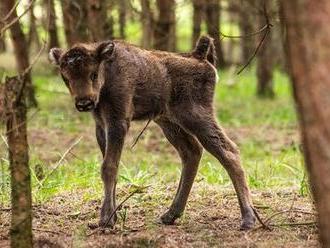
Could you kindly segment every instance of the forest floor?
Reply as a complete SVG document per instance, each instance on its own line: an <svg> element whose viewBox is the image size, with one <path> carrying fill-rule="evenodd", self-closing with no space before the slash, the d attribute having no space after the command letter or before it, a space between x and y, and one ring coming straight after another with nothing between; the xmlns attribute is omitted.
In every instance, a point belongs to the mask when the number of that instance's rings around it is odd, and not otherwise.
<svg viewBox="0 0 330 248"><path fill-rule="evenodd" d="M141 188L140 192L133 195L118 212L118 220L114 230L93 230L88 227L89 223L97 222L103 193L102 182L100 178L100 153L94 137L94 125L90 115L77 113L59 77L41 74L33 77L37 87L37 96L40 104L38 110L31 109L28 117L30 153L33 193L33 228L35 240L39 247L296 247L318 247L315 210L312 202L304 168L297 128L296 118L286 77L279 73L275 74L276 98L271 100L255 98L255 79L253 70L240 77L234 77L228 72L221 74L215 98L218 119L228 134L240 147L243 164L252 193L253 202L262 219L271 230L265 230L257 221L255 229L247 232L239 231L240 215L237 199L230 181L225 171L213 157L204 152L199 171L184 215L172 226L159 225L158 218L166 210L174 196L180 175L180 161L175 151L164 138L159 128L153 124L147 129L134 149L129 148L133 141L143 127L144 123L133 124L127 139L120 166L117 195L117 204L134 190ZM10 181L5 143L0 140L0 247L9 247L8 235L10 224Z"/></svg>
<svg viewBox="0 0 330 248"><path fill-rule="evenodd" d="M86 201L82 199L84 192L79 191L61 194L42 204L34 206L34 220L33 224L35 239L41 247L296 247L318 247L317 232L313 207L308 199L298 196L291 192L286 191L280 192L253 192L253 197L260 215L265 222L270 216L272 220L268 223L272 230L264 230L258 222L256 228L248 232L239 231L240 216L235 195L233 191L224 191L219 187L210 187L197 183L191 195L187 209L183 217L174 226L165 226L158 223L157 219L166 209L170 198L175 189L174 185L164 186L162 190L149 189L145 192L131 198L124 208L120 210L118 222L113 230L90 230L87 224L96 222L99 210L100 200L90 200ZM2 212L0 217L3 222L0 231L0 247L7 247L9 242L7 236L9 225L9 212ZM122 188L119 194L119 198L123 198L125 194ZM159 202L156 198L162 198ZM50 246L41 246L46 244Z"/></svg>

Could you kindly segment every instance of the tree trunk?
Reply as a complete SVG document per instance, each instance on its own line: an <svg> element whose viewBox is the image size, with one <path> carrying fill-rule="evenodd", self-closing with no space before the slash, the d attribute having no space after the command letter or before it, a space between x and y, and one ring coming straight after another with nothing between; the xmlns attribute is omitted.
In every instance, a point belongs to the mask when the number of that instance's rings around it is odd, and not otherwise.
<svg viewBox="0 0 330 248"><path fill-rule="evenodd" d="M239 43L243 41L240 39L225 39L226 41L226 59L225 57L226 66L235 66L243 64L241 60L243 60L241 58L236 55L241 47L241 43ZM230 1L228 2L227 11L227 22L230 23L240 24L240 10L241 8L240 1L235 0L237 1ZM236 27L236 25L229 25L228 34L233 34Z"/></svg>
<svg viewBox="0 0 330 248"><path fill-rule="evenodd" d="M17 76L12 78L6 78L5 87L5 99L6 121L7 139L8 145L11 180L11 226L10 230L11 248L28 248L33 246L32 235L32 206L31 183L29 164L26 117L27 110L24 98L21 94L21 91L24 96L24 79L19 79Z"/></svg>
<svg viewBox="0 0 330 248"><path fill-rule="evenodd" d="M56 21L56 13L54 4L54 0L44 0L44 5L47 10L46 12L48 13L49 19L47 24L47 31L49 36L48 45L48 49L50 49L54 47L59 47L59 42L57 30Z"/></svg>
<svg viewBox="0 0 330 248"><path fill-rule="evenodd" d="M250 1L240 0L239 11L239 22L240 32L242 36L247 36L254 32L255 30L255 25L253 25L255 21L254 5L252 2L256 0ZM242 63L246 63L250 58L254 52L255 48L255 38L256 37L252 36L250 37L241 39L241 57Z"/></svg>
<svg viewBox="0 0 330 248"><path fill-rule="evenodd" d="M64 25L65 33L67 44L70 48L74 44L80 42L88 42L89 40L87 20L87 2L83 0L78 0L74 1L68 0L61 1L62 7ZM98 28L100 23L98 23L94 28Z"/></svg>
<svg viewBox="0 0 330 248"><path fill-rule="evenodd" d="M217 64L219 68L222 68L226 66L222 45L222 43L220 39L220 0L207 0L206 3L206 23L208 32L210 36L214 39L214 43L217 56Z"/></svg>
<svg viewBox="0 0 330 248"><path fill-rule="evenodd" d="M34 8L35 4L36 3L32 2L31 7L29 11L29 26L28 41L28 45L30 49L36 49L36 50L40 48L40 42L37 29L36 22L36 18L34 14ZM29 0L30 4L32 0Z"/></svg>
<svg viewBox="0 0 330 248"><path fill-rule="evenodd" d="M262 97L270 98L274 97L273 82L274 57L273 49L272 38L273 34L271 30L268 34L264 41L262 46L257 55L257 96ZM270 12L272 8L271 4L271 0L260 0L260 6L265 1L266 7L268 12ZM258 22L260 27L264 26L266 23L265 17L262 15L258 15ZM263 35L261 35L260 38L261 39ZM259 39L258 43L261 41Z"/></svg>
<svg viewBox="0 0 330 248"><path fill-rule="evenodd" d="M113 35L113 31L112 22L109 17L108 19L107 12L108 8L109 10L108 1L98 0L88 0L88 24L90 31L91 40L94 41L100 41L110 39L112 39Z"/></svg>
<svg viewBox="0 0 330 248"><path fill-rule="evenodd" d="M3 33L3 36L0 36L0 53L5 52L6 48L5 39L5 33ZM0 19L4 18L3 17L4 9L3 10L3 5L1 2L0 4ZM0 22L0 31L3 28L4 24L3 22ZM1 83L0 86L1 88Z"/></svg>
<svg viewBox="0 0 330 248"><path fill-rule="evenodd" d="M273 50L274 58L274 66L279 69L288 74L288 66L285 54L284 47L284 41L283 40L285 35L285 31L283 25L278 21L279 22L275 23L272 29L273 34L272 39L274 52ZM277 20L280 20L279 15L279 6L276 6L277 16Z"/></svg>
<svg viewBox="0 0 330 248"><path fill-rule="evenodd" d="M330 118L330 79L329 75L330 61L330 32L329 28L330 18L330 2L327 0L314 1L310 0L281 0L282 12L284 16L282 20L286 26L287 33L286 42L291 77L293 84L294 95L297 105L297 109L299 114L301 127L306 166L309 173L309 177L319 216L319 222L321 241L324 247L330 247L330 155L330 127L328 121Z"/></svg>
<svg viewBox="0 0 330 248"><path fill-rule="evenodd" d="M154 48L160 50L175 51L176 47L175 14L175 0L157 0L156 3L158 10L158 18L156 22L154 33Z"/></svg>
<svg viewBox="0 0 330 248"><path fill-rule="evenodd" d="M28 46L27 45L26 38L22 30L19 22L15 22L10 28L10 32L15 54L17 69L20 74L24 72L29 66ZM37 107L37 101L35 97L34 88L32 84L31 74L27 73L25 76L25 84L26 97L28 102L28 106ZM16 1L12 0L7 0L0 3L3 5L2 9L3 11L2 16L7 15L14 5ZM10 22L17 17L17 12L13 11L12 15L8 19L7 21Z"/></svg>
<svg viewBox="0 0 330 248"><path fill-rule="evenodd" d="M119 0L118 2L119 6L119 29L120 39L125 39L126 37L125 31L126 27L126 18L127 6L126 1Z"/></svg>
<svg viewBox="0 0 330 248"><path fill-rule="evenodd" d="M152 47L153 41L154 24L153 21L153 14L150 7L150 1L148 0L141 0L141 10L142 8L141 14L142 32L142 39L141 44L143 48L147 48L147 49Z"/></svg>
<svg viewBox="0 0 330 248"><path fill-rule="evenodd" d="M192 44L192 48L195 48L196 44L197 41L201 34L201 26L203 19L203 15L205 11L205 0L193 0L192 5L193 3L193 25Z"/></svg>
<svg viewBox="0 0 330 248"><path fill-rule="evenodd" d="M0 53L7 51L6 50L5 36L1 37L0 38Z"/></svg>

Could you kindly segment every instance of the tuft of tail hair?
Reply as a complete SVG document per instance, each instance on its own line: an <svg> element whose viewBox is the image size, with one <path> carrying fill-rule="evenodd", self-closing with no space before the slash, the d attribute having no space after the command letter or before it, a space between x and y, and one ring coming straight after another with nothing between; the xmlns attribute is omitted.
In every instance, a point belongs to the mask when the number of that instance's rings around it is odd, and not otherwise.
<svg viewBox="0 0 330 248"><path fill-rule="evenodd" d="M213 38L212 38L208 36L201 36L197 42L194 50L192 53L193 57L203 60L205 59L211 63L212 65L216 66L216 62L217 58L216 57L216 53Z"/></svg>

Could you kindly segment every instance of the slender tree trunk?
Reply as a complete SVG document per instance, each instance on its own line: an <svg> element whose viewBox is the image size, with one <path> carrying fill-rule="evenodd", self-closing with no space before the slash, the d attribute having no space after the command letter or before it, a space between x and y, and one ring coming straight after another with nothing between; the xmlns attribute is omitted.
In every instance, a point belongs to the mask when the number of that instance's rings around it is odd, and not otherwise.
<svg viewBox="0 0 330 248"><path fill-rule="evenodd" d="M107 17L107 12L110 6L108 6L108 1L98 0L88 0L88 26L90 31L91 39L94 41L100 41L108 39L111 39L113 36L113 31L112 22L108 16Z"/></svg>
<svg viewBox="0 0 330 248"><path fill-rule="evenodd" d="M225 57L226 66L238 65L242 64L241 58L235 55L239 52L237 50L241 48L240 45L241 40L239 39L226 39L226 49L225 47L226 53L226 59ZM240 1L235 0L237 1L229 1L227 6L228 10L227 9L228 20L226 20L230 23L238 23L239 25L240 17L240 10L241 6L240 5ZM228 31L226 31L230 34L233 34L235 27L234 25L230 25Z"/></svg>
<svg viewBox="0 0 330 248"><path fill-rule="evenodd" d="M40 40L38 34L36 23L36 18L34 14L34 9L35 3L33 2L31 6L31 8L29 12L29 26L28 41L28 45L31 50L31 48L38 49L40 46ZM33 0L29 0L30 3Z"/></svg>
<svg viewBox="0 0 330 248"><path fill-rule="evenodd" d="M158 18L156 22L154 33L154 48L160 50L175 51L176 47L175 14L175 0L157 0L156 3L158 10Z"/></svg>
<svg viewBox="0 0 330 248"><path fill-rule="evenodd" d="M11 208L12 212L11 217L11 226L10 230L11 246L13 248L27 248L32 247L32 206L31 183L29 164L27 136L26 115L27 111L24 96L20 96L20 92L24 91L24 79L19 79L17 76L12 78L7 78L5 84L5 100L7 139L9 153L9 157L11 180Z"/></svg>
<svg viewBox="0 0 330 248"><path fill-rule="evenodd" d="M150 1L148 0L141 0L141 10L142 8L141 14L142 32L142 39L141 43L142 47L147 48L151 48L153 43L154 21L153 23L153 14L150 7Z"/></svg>
<svg viewBox="0 0 330 248"><path fill-rule="evenodd" d="M0 35L0 53L5 52L6 48L5 39L5 32L2 37ZM1 20L3 18L4 8L3 4L0 1L0 16ZM0 22L0 31L3 28L4 24L3 22ZM1 88L1 83L0 86Z"/></svg>
<svg viewBox="0 0 330 248"><path fill-rule="evenodd" d="M193 3L193 23L192 42L192 48L194 48L199 37L200 37L201 33L201 26L203 19L203 15L205 11L205 0L193 0L192 5Z"/></svg>
<svg viewBox="0 0 330 248"><path fill-rule="evenodd" d="M16 61L16 65L19 73L23 73L29 66L28 46L27 43L26 38L22 30L19 22L17 22L12 25L10 29L11 39L13 44ZM37 101L35 97L34 88L32 84L31 74L27 73L25 77L25 84L26 97L28 102L28 106L37 107ZM1 3L3 12L2 17L8 14L15 2L14 0L6 0ZM10 22L18 16L15 10L12 14L7 21Z"/></svg>
<svg viewBox="0 0 330 248"><path fill-rule="evenodd" d="M126 1L119 0L119 19L119 31L120 37L121 39L125 39L126 37L125 31L126 27L126 21L127 9L127 5Z"/></svg>
<svg viewBox="0 0 330 248"><path fill-rule="evenodd" d="M256 0L245 1L247 0L240 0L239 11L239 20L240 32L242 36L247 36L254 32L255 30L255 25L254 25L256 13L255 13L253 1L254 2ZM247 38L241 39L241 52L242 50L241 57L242 63L246 63L247 62L254 52L255 48L255 38L256 37L252 36Z"/></svg>
<svg viewBox="0 0 330 248"><path fill-rule="evenodd" d="M9 159L11 178L11 221L10 236L12 248L29 248L33 246L32 233L32 206L31 183L29 164L27 136L26 101L26 94L29 94L32 87L30 74L28 73L20 77L6 78L4 89L5 100L4 101L6 121L6 134L7 138ZM10 28L10 32L15 54L18 71L21 74L29 65L28 54L28 50L27 42L18 20ZM15 4L15 0L6 0L1 2L1 16L7 15L12 9ZM18 16L15 9L7 21L10 22Z"/></svg>
<svg viewBox="0 0 330 248"><path fill-rule="evenodd" d="M283 16L282 20L286 26L287 32L286 43L291 77L293 84L294 95L297 105L297 109L300 116L300 120L305 158L306 165L309 175L312 191L316 202L316 206L319 214L319 222L321 241L324 247L330 247L330 155L330 127L329 123L330 115L330 79L329 75L330 61L330 32L329 28L330 18L330 2L327 0L314 1L310 0L281 0L281 4Z"/></svg>
<svg viewBox="0 0 330 248"><path fill-rule="evenodd" d="M285 51L283 39L285 32L285 31L282 24L281 24L279 20L276 24L275 22L274 25L272 29L273 34L272 39L274 52L273 50L274 58L274 66L277 68L281 69L283 72L288 73L288 67L287 60L285 55ZM279 15L279 9L277 5L277 18L275 19L280 19L278 15Z"/></svg>
<svg viewBox="0 0 330 248"><path fill-rule="evenodd" d="M2 37L0 37L0 53L5 52L6 51L6 47L5 38L4 36Z"/></svg>
<svg viewBox="0 0 330 248"><path fill-rule="evenodd" d="M46 23L48 35L49 35L48 45L48 49L50 49L54 47L59 47L59 42L57 30L56 19L56 13L54 4L54 0L44 0L44 7L46 8L49 18L48 23Z"/></svg>
<svg viewBox="0 0 330 248"><path fill-rule="evenodd" d="M214 40L215 48L217 56L217 64L219 68L222 68L226 66L222 45L222 43L220 39L220 0L207 0L206 3L206 21L207 29L209 34Z"/></svg>
<svg viewBox="0 0 330 248"><path fill-rule="evenodd" d="M76 0L74 1L68 0L61 1L62 6L64 26L67 44L70 48L74 44L78 42L85 42L89 41L88 27L87 22L87 1L81 0ZM99 28L98 24L95 28Z"/></svg>
<svg viewBox="0 0 330 248"><path fill-rule="evenodd" d="M274 57L273 49L272 38L273 33L269 32L265 40L264 41L262 46L257 55L257 96L269 98L274 97L273 82ZM267 10L270 12L272 8L271 0L260 0L260 7L265 2ZM259 15L258 14L259 26L262 26L266 24L265 16Z"/></svg>

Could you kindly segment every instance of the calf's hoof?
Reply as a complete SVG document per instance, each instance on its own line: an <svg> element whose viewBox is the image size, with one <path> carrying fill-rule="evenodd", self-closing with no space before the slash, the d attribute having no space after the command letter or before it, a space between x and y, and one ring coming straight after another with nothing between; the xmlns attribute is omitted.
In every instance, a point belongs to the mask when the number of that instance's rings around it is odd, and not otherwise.
<svg viewBox="0 0 330 248"><path fill-rule="evenodd" d="M116 213L115 215L111 217L111 219L108 218L110 217L106 215L101 217L100 221L99 222L99 227L104 228L110 228L112 229L114 227L117 220L117 218Z"/></svg>
<svg viewBox="0 0 330 248"><path fill-rule="evenodd" d="M252 229L254 227L256 220L256 218L254 214L250 214L244 217L241 225L240 228L241 231L246 231Z"/></svg>
<svg viewBox="0 0 330 248"><path fill-rule="evenodd" d="M173 225L176 219L180 217L182 215L174 213L173 212L169 210L170 211L168 211L164 214L162 215L160 219L163 224L168 225Z"/></svg>

